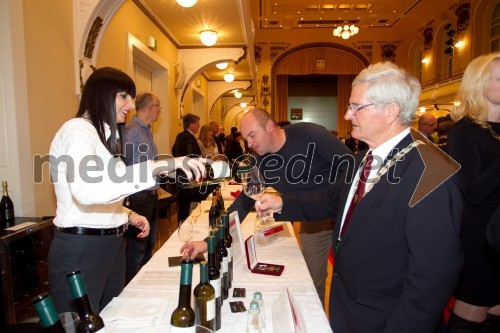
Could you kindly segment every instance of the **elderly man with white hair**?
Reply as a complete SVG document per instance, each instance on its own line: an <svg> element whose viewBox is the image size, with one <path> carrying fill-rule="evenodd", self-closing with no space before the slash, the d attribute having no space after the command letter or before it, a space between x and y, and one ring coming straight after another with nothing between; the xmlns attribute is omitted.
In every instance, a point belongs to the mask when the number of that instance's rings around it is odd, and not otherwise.
<svg viewBox="0 0 500 333"><path fill-rule="evenodd" d="M299 196L276 195L264 194L256 208L259 214L274 212L277 219L311 221L329 217L338 217L333 234L335 264L330 296L330 323L334 332L378 333L434 333L442 323L442 312L456 286L463 259L459 236L462 201L457 183L456 173L460 166L427 140L417 131L410 129L410 122L414 119L420 91L419 81L391 63L377 63L363 70L353 82L352 91L345 118L353 124L352 136L367 143L369 148L366 154L357 154L353 181L343 189L337 211L334 190L319 194L303 193Z"/></svg>

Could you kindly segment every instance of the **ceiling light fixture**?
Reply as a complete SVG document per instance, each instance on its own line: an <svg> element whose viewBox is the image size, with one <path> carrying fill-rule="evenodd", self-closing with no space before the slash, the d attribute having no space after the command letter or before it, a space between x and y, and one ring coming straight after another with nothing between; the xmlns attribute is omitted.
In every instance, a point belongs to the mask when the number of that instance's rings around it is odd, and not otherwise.
<svg viewBox="0 0 500 333"><path fill-rule="evenodd" d="M197 0L176 0L179 5L183 7L187 7L185 8L192 7L195 3L196 5Z"/></svg>
<svg viewBox="0 0 500 333"><path fill-rule="evenodd" d="M233 82L235 78L235 77L234 73L225 73L224 76L224 80L227 82Z"/></svg>
<svg viewBox="0 0 500 333"><path fill-rule="evenodd" d="M340 37L344 39L347 39L356 34L359 32L359 27L358 27L353 24L349 26L347 21L344 21L344 25L342 26L337 26L337 28L333 30L333 35L337 37Z"/></svg>
<svg viewBox="0 0 500 333"><path fill-rule="evenodd" d="M346 40L359 32L359 27L358 27L353 24L349 25L347 19L347 9L349 8L352 10L353 5L350 5L344 4L344 24L336 27L333 31L333 35L337 37L341 37L341 38Z"/></svg>
<svg viewBox="0 0 500 333"><path fill-rule="evenodd" d="M237 91L234 92L235 99L236 98L241 98L242 97L242 93L241 92L237 90Z"/></svg>
<svg viewBox="0 0 500 333"><path fill-rule="evenodd" d="M222 70L227 68L228 66L228 62L224 62L220 63L217 63L216 66L217 68Z"/></svg>
<svg viewBox="0 0 500 333"><path fill-rule="evenodd" d="M211 30L205 30L200 33L200 39L202 43L206 46L210 46L214 45L217 41L218 36L216 31Z"/></svg>

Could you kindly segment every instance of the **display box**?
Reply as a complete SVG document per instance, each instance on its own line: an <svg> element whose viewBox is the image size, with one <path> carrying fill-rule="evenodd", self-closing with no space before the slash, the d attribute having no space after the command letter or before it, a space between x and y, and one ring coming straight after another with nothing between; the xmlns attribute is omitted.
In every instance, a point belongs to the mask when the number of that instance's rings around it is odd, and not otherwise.
<svg viewBox="0 0 500 333"><path fill-rule="evenodd" d="M276 264L264 263L258 262L256 253L256 249L255 245L254 236L249 236L245 242L246 255L248 267L252 273L280 276L284 270L285 266Z"/></svg>

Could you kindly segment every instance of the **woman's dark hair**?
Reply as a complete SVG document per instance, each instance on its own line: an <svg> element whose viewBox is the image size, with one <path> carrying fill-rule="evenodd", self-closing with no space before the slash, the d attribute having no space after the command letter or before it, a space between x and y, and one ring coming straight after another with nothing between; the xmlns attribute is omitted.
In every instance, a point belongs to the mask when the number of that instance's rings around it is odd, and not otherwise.
<svg viewBox="0 0 500 333"><path fill-rule="evenodd" d="M116 114L116 97L117 93L124 92L135 98L136 92L136 88L134 82L128 75L121 71L110 67L104 67L98 69L92 73L86 82L83 90L78 111L75 117L87 117L95 127L101 141L111 154L117 154L121 153L121 147L117 147L116 134L117 125ZM110 125L111 134L110 138L106 140L104 123Z"/></svg>

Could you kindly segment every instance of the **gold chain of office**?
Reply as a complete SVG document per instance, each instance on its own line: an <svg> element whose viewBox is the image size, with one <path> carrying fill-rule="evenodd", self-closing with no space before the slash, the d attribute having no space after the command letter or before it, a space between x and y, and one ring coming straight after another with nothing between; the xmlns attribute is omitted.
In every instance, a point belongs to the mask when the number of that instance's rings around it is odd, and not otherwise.
<svg viewBox="0 0 500 333"><path fill-rule="evenodd" d="M496 140L500 141L500 137L493 129L490 124L486 123L486 128Z"/></svg>

